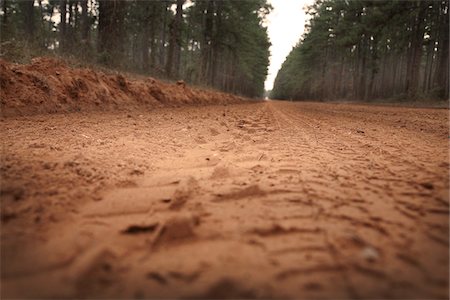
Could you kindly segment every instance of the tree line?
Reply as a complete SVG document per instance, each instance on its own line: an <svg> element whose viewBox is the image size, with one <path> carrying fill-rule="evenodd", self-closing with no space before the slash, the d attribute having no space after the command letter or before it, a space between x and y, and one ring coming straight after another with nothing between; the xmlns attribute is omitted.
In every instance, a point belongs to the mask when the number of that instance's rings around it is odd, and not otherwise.
<svg viewBox="0 0 450 300"><path fill-rule="evenodd" d="M253 97L262 96L269 62L269 49L270 45L264 20L272 7L264 0L229 1L217 0L21 0L1 0L0 4L2 56L7 57L21 56L24 49L33 49L34 53L53 53L115 68L176 80L182 79L192 84L209 86L224 91Z"/></svg>
<svg viewBox="0 0 450 300"><path fill-rule="evenodd" d="M394 98L392 99L449 98L449 0L441 1L432 0L412 1L367 1L317 0L308 10L310 21L302 38L289 54L277 75L271 97L281 99L351 99L364 100Z"/></svg>

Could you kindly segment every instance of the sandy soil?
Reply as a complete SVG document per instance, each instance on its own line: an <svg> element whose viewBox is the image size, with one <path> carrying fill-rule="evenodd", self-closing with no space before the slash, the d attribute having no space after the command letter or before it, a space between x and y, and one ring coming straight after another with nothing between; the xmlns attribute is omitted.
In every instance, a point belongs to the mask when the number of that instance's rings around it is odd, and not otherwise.
<svg viewBox="0 0 450 300"><path fill-rule="evenodd" d="M150 111L74 113L1 118L2 141L1 192L2 201L1 256L2 298L64 298L180 298L404 298L413 299L449 298L449 185L448 110L403 108L341 104L259 102L239 104L197 107L163 108Z"/></svg>

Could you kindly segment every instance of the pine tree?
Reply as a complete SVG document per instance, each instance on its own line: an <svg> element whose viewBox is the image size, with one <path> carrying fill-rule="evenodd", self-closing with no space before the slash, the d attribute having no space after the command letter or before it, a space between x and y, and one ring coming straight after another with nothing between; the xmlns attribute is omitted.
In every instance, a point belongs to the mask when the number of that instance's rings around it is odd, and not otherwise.
<svg viewBox="0 0 450 300"><path fill-rule="evenodd" d="M344 99L367 100L393 97L411 99L422 97L438 97L448 99L448 1L356 1L318 0L308 11L311 17L306 33L289 55L277 75L271 97L286 99Z"/></svg>

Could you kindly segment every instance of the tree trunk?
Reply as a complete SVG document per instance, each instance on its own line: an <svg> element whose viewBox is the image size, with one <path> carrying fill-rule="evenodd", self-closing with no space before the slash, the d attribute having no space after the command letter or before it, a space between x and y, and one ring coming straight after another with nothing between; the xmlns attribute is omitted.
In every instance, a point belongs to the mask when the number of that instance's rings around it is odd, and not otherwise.
<svg viewBox="0 0 450 300"><path fill-rule="evenodd" d="M215 30L211 44L212 57L211 58L211 65L210 86L216 86L217 66L219 62L220 56L220 46L218 42L221 34L222 20L222 6L223 4L221 0L216 3L216 9L214 14L215 18Z"/></svg>
<svg viewBox="0 0 450 300"><path fill-rule="evenodd" d="M155 6L159 3L151 3L151 13L149 17L150 17L150 36L149 34L150 44L149 43L150 52L149 65L153 68L156 61L156 54L157 52L155 38L156 40L156 26L157 22L156 13L157 6Z"/></svg>
<svg viewBox="0 0 450 300"><path fill-rule="evenodd" d="M67 10L67 0L61 0L60 3L60 25L59 23L60 31L60 35L59 40L60 44L60 48L62 52L65 52L67 47L66 46L66 42L67 38L66 33L67 26L66 22Z"/></svg>
<svg viewBox="0 0 450 300"><path fill-rule="evenodd" d="M205 14L205 18L203 31L202 56L202 68L203 82L208 83L211 78L211 68L212 44L211 46L212 40L212 33L214 22L214 11L215 1L211 0L207 2L207 6Z"/></svg>
<svg viewBox="0 0 450 300"><path fill-rule="evenodd" d="M144 31L141 36L142 39L141 44L142 64L142 70L146 73L149 69L150 64L149 59L149 36L148 31L144 30Z"/></svg>
<svg viewBox="0 0 450 300"><path fill-rule="evenodd" d="M88 0L81 0L82 16L81 37L82 41L86 44L89 44L89 32L90 26L89 22L88 9Z"/></svg>
<svg viewBox="0 0 450 300"><path fill-rule="evenodd" d="M328 96L327 93L325 83L325 77L327 66L328 53L328 49L329 48L325 47L325 52L324 56L323 61L321 72L321 88L319 94L318 92L316 98L320 98L318 99L323 100Z"/></svg>
<svg viewBox="0 0 450 300"><path fill-rule="evenodd" d="M361 54L360 60L361 58L360 69L360 73L358 85L358 94L357 96L359 100L363 99L365 97L366 89L366 51L367 44L366 41L367 38L364 34L364 37L362 37L361 47L361 51L360 56Z"/></svg>
<svg viewBox="0 0 450 300"><path fill-rule="evenodd" d="M169 26L170 30L169 45L167 60L166 69L166 73L169 78L172 77L177 78L178 76L180 60L181 44L181 28L183 9L182 7L185 1L186 0L177 0L177 4L176 13L175 17Z"/></svg>
<svg viewBox="0 0 450 300"><path fill-rule="evenodd" d="M126 2L121 0L99 0L99 12L98 35L98 50L100 53L100 59L102 63L113 66L118 66L123 63L124 53L124 19L126 11Z"/></svg>
<svg viewBox="0 0 450 300"><path fill-rule="evenodd" d="M435 72L435 86L441 90L441 96L446 99L450 98L449 97L449 34L449 27L448 6L448 1L441 2L441 23L442 21L441 29L439 35L438 50L438 61Z"/></svg>
<svg viewBox="0 0 450 300"><path fill-rule="evenodd" d="M429 74L431 71L432 63L433 47L434 41L430 40L429 43L428 47L426 49L426 61L424 69L423 79L422 90L424 93L428 91L428 82Z"/></svg>
<svg viewBox="0 0 450 300"><path fill-rule="evenodd" d="M141 53L142 61L141 67L142 71L147 72L149 69L149 37L150 33L149 32L148 27L150 24L151 15L150 14L150 7L151 3L147 1L141 1L143 2L138 2L139 7L144 13L142 20L143 24L141 34L140 32L141 41L140 45L141 49Z"/></svg>
<svg viewBox="0 0 450 300"><path fill-rule="evenodd" d="M164 3L163 10L163 25L161 29L161 39L159 55L160 65L161 68L164 68L165 64L165 51L166 45L165 47L166 41L166 37L167 17L167 4L166 2L162 2Z"/></svg>
<svg viewBox="0 0 450 300"><path fill-rule="evenodd" d="M399 57L396 57L395 52L393 56L392 55L393 60L393 64L392 79L390 83L390 91L389 95L392 96L393 96L396 94L398 81L397 77L399 61Z"/></svg>
<svg viewBox="0 0 450 300"><path fill-rule="evenodd" d="M175 19L176 23L176 44L174 53L175 65L174 71L174 75L176 78L179 77L181 61L181 55L182 39L182 35L183 13L183 5L185 2L185 0L177 0L177 6Z"/></svg>
<svg viewBox="0 0 450 300"><path fill-rule="evenodd" d="M66 27L66 40L67 50L71 50L73 51L74 40L75 36L75 23L73 4L74 6L74 0L69 0L68 3L68 10L69 16L67 22L68 20Z"/></svg>
<svg viewBox="0 0 450 300"><path fill-rule="evenodd" d="M23 31L27 40L30 42L34 41L35 34L34 13L34 0L23 0L19 1L19 6L22 14L23 20Z"/></svg>
<svg viewBox="0 0 450 300"><path fill-rule="evenodd" d="M369 83L367 90L365 92L364 99L367 100L373 97L373 89L375 77L378 71L377 60L378 55L377 52L378 40L376 36L373 37L371 56L371 71Z"/></svg>
<svg viewBox="0 0 450 300"><path fill-rule="evenodd" d="M9 17L9 13L7 0L2 0L1 4L2 8L3 15L1 17L1 25L0 29L2 37L2 39L9 39L10 35Z"/></svg>
<svg viewBox="0 0 450 300"><path fill-rule="evenodd" d="M385 84L386 80L386 73L387 61L389 57L389 56L386 50L384 52L383 59L381 75L380 81L376 94L376 96L385 96L385 92L386 88Z"/></svg>
<svg viewBox="0 0 450 300"><path fill-rule="evenodd" d="M3 0L2 3L3 16L2 17L2 25L5 26L8 22L8 9L7 0Z"/></svg>
<svg viewBox="0 0 450 300"><path fill-rule="evenodd" d="M422 53L422 47L424 31L423 21L425 13L427 7L427 3L419 1L415 4L418 10L417 15L413 20L413 26L411 46L409 56L407 81L406 84L406 91L409 96L416 96L419 85L419 81L420 69Z"/></svg>

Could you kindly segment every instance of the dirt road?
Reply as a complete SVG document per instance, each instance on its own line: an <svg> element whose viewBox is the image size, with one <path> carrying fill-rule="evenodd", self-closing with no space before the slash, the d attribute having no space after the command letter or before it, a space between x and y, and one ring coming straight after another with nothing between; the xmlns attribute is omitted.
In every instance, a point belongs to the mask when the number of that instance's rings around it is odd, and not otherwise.
<svg viewBox="0 0 450 300"><path fill-rule="evenodd" d="M3 136L2 173L2 298L20 297L157 298L174 297L215 298L416 298L448 298L449 262L449 185L448 110L402 108L339 104L261 102L224 106L189 107L112 113L77 113L4 118L1 123Z"/></svg>

